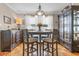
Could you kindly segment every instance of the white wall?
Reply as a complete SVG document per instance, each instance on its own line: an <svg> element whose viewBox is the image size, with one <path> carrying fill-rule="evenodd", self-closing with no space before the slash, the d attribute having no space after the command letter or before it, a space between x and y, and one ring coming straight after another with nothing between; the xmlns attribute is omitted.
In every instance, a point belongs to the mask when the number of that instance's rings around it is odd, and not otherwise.
<svg viewBox="0 0 79 59"><path fill-rule="evenodd" d="M55 15L54 13L53 18L53 27L54 29L58 29L58 15Z"/></svg>
<svg viewBox="0 0 79 59"><path fill-rule="evenodd" d="M9 29L6 27L10 26L10 30L12 28L16 28L16 24L14 23L15 21L16 13L4 4L0 4L0 30L4 30ZM7 16L11 18L11 24L5 24L4 21L3 16Z"/></svg>

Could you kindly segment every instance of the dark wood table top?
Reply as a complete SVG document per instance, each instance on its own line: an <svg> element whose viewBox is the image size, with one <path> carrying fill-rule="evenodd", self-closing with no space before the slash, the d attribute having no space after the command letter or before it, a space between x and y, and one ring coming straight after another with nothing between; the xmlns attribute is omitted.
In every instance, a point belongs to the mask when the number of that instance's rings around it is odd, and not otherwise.
<svg viewBox="0 0 79 59"><path fill-rule="evenodd" d="M51 31L28 31L28 34L53 34L53 32Z"/></svg>

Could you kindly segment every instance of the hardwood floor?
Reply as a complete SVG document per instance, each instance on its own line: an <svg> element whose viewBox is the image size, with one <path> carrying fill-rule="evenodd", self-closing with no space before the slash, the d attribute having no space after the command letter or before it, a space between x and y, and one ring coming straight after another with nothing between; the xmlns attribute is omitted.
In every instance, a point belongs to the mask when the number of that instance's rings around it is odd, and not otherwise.
<svg viewBox="0 0 79 59"><path fill-rule="evenodd" d="M23 45L22 47L23 44L22 43L10 52L0 52L0 56L22 56L22 49ZM68 50L62 46L60 45L58 45L59 56L79 56L79 53L75 52L76 53L72 53Z"/></svg>

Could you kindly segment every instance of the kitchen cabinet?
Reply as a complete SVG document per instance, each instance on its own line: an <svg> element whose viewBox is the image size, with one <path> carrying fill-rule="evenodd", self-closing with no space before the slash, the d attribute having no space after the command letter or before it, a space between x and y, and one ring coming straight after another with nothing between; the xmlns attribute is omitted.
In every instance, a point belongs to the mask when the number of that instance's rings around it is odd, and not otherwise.
<svg viewBox="0 0 79 59"><path fill-rule="evenodd" d="M5 52L10 51L18 46L22 41L22 37L21 30L1 30L0 33L0 51L7 51Z"/></svg>

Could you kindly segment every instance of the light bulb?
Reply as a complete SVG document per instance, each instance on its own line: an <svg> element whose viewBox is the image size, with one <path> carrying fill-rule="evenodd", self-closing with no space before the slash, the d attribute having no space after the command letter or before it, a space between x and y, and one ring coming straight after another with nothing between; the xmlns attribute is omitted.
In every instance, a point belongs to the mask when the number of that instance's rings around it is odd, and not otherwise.
<svg viewBox="0 0 79 59"><path fill-rule="evenodd" d="M40 12L37 13L38 15L42 15L42 13Z"/></svg>
<svg viewBox="0 0 79 59"><path fill-rule="evenodd" d="M43 18L45 18L45 15L43 15Z"/></svg>

